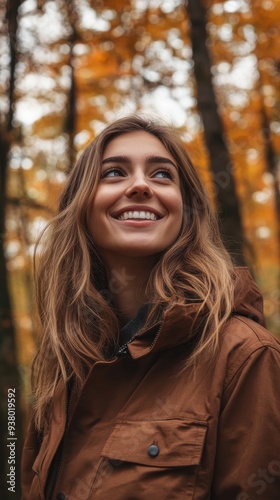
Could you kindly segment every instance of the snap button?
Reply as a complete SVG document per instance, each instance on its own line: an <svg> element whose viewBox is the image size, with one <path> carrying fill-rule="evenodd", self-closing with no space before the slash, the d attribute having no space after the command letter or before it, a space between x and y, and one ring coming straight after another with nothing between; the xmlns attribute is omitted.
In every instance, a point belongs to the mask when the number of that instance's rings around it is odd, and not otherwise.
<svg viewBox="0 0 280 500"><path fill-rule="evenodd" d="M153 444L149 446L147 451L149 456L152 457L156 457L159 453L159 447L157 445Z"/></svg>
<svg viewBox="0 0 280 500"><path fill-rule="evenodd" d="M66 494L63 492L59 492L56 497L56 500L67 500Z"/></svg>

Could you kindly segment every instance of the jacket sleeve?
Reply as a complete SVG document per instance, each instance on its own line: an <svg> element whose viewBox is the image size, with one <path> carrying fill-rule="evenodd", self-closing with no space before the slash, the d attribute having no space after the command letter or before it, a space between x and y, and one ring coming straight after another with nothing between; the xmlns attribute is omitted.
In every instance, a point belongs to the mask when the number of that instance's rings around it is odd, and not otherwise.
<svg viewBox="0 0 280 500"><path fill-rule="evenodd" d="M26 437L23 449L21 461L21 500L27 500L31 497L29 495L32 482L34 478L35 474L32 468L39 451L40 447L40 442L38 438L38 435L35 429L33 419L31 418L28 426L27 431Z"/></svg>
<svg viewBox="0 0 280 500"><path fill-rule="evenodd" d="M280 366L280 352L276 345L261 346L253 352L239 368L225 389L222 400L222 407L219 424L212 496L213 500L279 500L280 496Z"/></svg>

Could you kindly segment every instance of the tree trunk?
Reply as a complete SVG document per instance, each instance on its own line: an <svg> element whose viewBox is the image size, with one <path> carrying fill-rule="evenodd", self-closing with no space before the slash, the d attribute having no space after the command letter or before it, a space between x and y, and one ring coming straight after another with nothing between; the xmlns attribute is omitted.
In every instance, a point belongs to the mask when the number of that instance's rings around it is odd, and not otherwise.
<svg viewBox="0 0 280 500"><path fill-rule="evenodd" d="M9 289L4 249L5 221L5 200L7 176L8 158L11 140L13 115L16 56L16 46L15 41L17 29L17 16L21 0L8 0L7 4L6 17L8 28L10 48L10 62L9 103L9 109L5 123L1 131L0 144L0 167L1 171L0 190L0 271L1 275L0 302L1 315L0 320L0 374L1 382L0 405L0 431L2 438L0 448L0 484L1 498L10 498L13 493L13 498L20 499L20 479L19 475L20 467L21 438L22 434L21 430L20 378L17 366L16 351L16 339ZM11 398L8 418L8 389L15 390L16 430L13 429L13 402ZM13 478L6 475L12 472L11 466L15 466L16 478L16 485L14 490L7 490L13 485L6 482ZM15 463L8 464L8 459L14 460L12 445L13 441L15 445ZM10 429L7 428L10 422ZM13 391L9 394L13 396Z"/></svg>
<svg viewBox="0 0 280 500"><path fill-rule="evenodd" d="M65 120L64 132L68 135L68 146L69 156L68 154L69 161L68 172L72 168L75 161L75 154L73 141L76 129L76 86L75 77L74 58L73 49L77 39L77 34L75 26L77 19L77 14L72 0L65 3L65 7L66 5L68 21L71 26L72 31L68 41L70 45L69 64L71 73L71 79L68 98L66 119Z"/></svg>
<svg viewBox="0 0 280 500"><path fill-rule="evenodd" d="M194 68L197 90L197 105L203 121L205 142L209 153L211 173L216 193L216 198L220 220L220 227L225 246L234 259L237 264L244 265L244 256L243 251L244 243L244 239L241 216L238 197L237 197L230 156L225 139L223 127L216 99L212 81L211 66L209 51L207 46L206 13L202 0L186 0L186 6L191 25L191 38L193 54Z"/></svg>
<svg viewBox="0 0 280 500"><path fill-rule="evenodd" d="M273 178L273 182L275 201L275 205L278 223L278 241L280 245L280 198L279 183L278 176L279 178L278 167L278 161L273 145L271 138L269 122L266 113L263 101L262 90L261 92L261 115L262 123L263 137L265 145L265 154L267 166L267 170L272 174Z"/></svg>

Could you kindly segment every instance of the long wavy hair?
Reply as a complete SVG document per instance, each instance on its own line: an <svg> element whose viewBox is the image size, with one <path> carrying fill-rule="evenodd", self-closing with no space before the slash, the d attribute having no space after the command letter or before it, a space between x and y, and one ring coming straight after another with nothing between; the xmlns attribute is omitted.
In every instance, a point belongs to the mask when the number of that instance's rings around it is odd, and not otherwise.
<svg viewBox="0 0 280 500"><path fill-rule="evenodd" d="M48 424L51 405L56 386L61 379L66 382L71 378L79 390L94 361L108 359L117 346L119 329L118 313L110 300L106 272L100 255L92 240L87 223L87 216L100 179L102 158L105 147L114 137L134 131L145 131L157 137L173 157L178 167L183 201L183 220L177 240L164 252L158 255L146 286L146 298L151 306L144 328L149 328L157 323L163 311L177 304L184 304L187 300L198 303L197 316L203 311L203 320L198 338L191 355L186 362L188 366L196 363L202 355L211 356L217 351L219 331L231 314L233 306L234 266L221 240L216 216L200 179L175 131L169 126L141 116L129 116L120 119L107 126L89 145L83 152L69 175L61 198L58 212L48 225L41 238L35 254L35 273L36 297L42 333L40 337L38 350L33 362L32 373L33 399L36 428L40 430Z"/></svg>

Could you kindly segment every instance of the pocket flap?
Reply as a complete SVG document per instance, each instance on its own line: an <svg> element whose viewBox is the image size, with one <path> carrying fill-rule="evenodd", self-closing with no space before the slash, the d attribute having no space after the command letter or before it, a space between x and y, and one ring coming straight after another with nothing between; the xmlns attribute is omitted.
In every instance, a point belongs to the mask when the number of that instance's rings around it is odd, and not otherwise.
<svg viewBox="0 0 280 500"><path fill-rule="evenodd" d="M195 465L199 465L205 439L207 428L206 422L180 419L163 420L151 421L147 420L141 421L125 421L117 422L101 454L104 457L122 462L132 462L145 465L151 465L161 467L174 467ZM150 457L151 445L155 445L158 449L158 454Z"/></svg>

